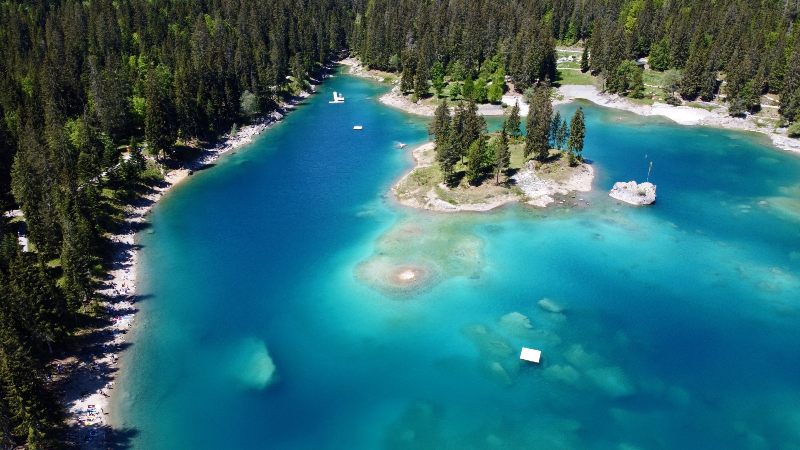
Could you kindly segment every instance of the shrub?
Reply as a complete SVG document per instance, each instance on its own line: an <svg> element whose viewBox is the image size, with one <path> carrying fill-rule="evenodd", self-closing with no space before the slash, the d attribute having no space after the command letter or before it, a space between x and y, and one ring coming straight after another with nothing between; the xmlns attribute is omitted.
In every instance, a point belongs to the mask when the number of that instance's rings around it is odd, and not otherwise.
<svg viewBox="0 0 800 450"><path fill-rule="evenodd" d="M788 136L791 137L796 138L800 138L800 122L795 122L795 123L788 127Z"/></svg>

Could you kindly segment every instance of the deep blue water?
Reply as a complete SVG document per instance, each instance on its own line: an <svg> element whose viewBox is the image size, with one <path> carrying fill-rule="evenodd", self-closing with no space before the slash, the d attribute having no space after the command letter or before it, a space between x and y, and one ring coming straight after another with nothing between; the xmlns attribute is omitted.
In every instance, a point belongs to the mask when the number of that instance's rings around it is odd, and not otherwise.
<svg viewBox="0 0 800 450"><path fill-rule="evenodd" d="M144 247L139 272L142 311L133 347L125 353L116 407L119 426L137 429L134 449L586 448L799 448L800 434L800 158L769 148L764 139L739 133L677 125L581 103L587 114L586 157L592 160L597 174L588 207L575 209L511 206L489 214L441 215L398 208L387 194L391 185L411 164L407 151L396 148L397 141L413 145L426 140L425 121L381 106L376 98L387 88L346 75L325 82L318 94L249 146L177 188L153 210L152 229L139 236ZM364 280L362 269L374 260L394 264L423 264L436 270L428 289L403 295L385 293ZM645 178L651 160L660 200L651 208L634 208L618 204L606 195L614 181ZM522 345L543 349L543 364L533 367L517 361ZM536 304L545 296L563 307L562 313L547 312ZM332 90L345 93L345 105L327 104ZM578 105L562 106L562 113L571 114Z"/></svg>

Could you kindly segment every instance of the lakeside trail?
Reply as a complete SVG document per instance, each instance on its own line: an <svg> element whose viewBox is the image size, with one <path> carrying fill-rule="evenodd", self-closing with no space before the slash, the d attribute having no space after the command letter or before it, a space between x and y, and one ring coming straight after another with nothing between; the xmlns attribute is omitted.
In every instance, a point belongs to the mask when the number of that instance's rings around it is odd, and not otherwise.
<svg viewBox="0 0 800 450"><path fill-rule="evenodd" d="M755 122L753 117L739 118L729 116L726 107L717 105L714 110L709 110L687 106L674 106L663 103L648 105L637 104L626 98L614 94L602 93L597 87L590 85L563 85L558 88L559 99L553 101L554 105L568 103L578 99L584 99L600 106L622 110L645 116L663 116L681 125L694 126L704 126L741 131L762 133L768 136L775 147L794 153L800 153L800 139L789 138L786 130L760 126ZM391 91L381 96L379 100L384 104L412 114L433 117L436 106L419 101L415 103L399 92L399 86L395 85ZM349 74L384 82L386 78L375 71L368 69L356 58L351 57L339 62L350 67ZM525 116L528 112L528 106L522 95L513 91L503 96L502 104L509 107L518 101L520 105L520 115ZM502 105L481 104L478 110L479 114L486 116L501 116L506 113Z"/></svg>
<svg viewBox="0 0 800 450"><path fill-rule="evenodd" d="M70 439L83 449L105 449L110 445L130 440L135 431L113 430L109 421L111 400L114 394L114 380L118 369L118 353L131 345L127 335L133 325L136 312L136 268L139 248L136 244L135 234L146 226L148 214L156 203L173 187L183 181L194 172L208 167L222 156L248 144L257 136L272 125L278 122L299 103L313 93L304 92L258 122L241 128L236 134L223 136L214 147L203 148L198 158L167 171L163 180L148 193L129 206L118 233L108 237L112 243L113 259L112 266L97 293L104 299L100 304L108 320L107 325L96 328L81 339L80 352L53 363L62 392L62 397L68 414L67 421Z"/></svg>

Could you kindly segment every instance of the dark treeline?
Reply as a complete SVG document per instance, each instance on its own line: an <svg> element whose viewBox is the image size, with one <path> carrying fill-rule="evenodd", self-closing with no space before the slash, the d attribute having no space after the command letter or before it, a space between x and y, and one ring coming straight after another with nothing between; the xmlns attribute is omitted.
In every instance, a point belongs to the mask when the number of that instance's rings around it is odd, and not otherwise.
<svg viewBox="0 0 800 450"><path fill-rule="evenodd" d="M476 76L487 62L503 65L518 86L523 89L532 86L537 80L547 78L554 81L556 73L554 42L552 32L549 1L525 0L498 1L481 0L422 1L412 0L368 0L366 7L356 15L352 48L368 66L375 68L402 72L424 82L431 78L431 71L438 61L449 75L459 78Z"/></svg>
<svg viewBox="0 0 800 450"><path fill-rule="evenodd" d="M759 110L759 96L768 93L781 95L781 115L790 122L800 117L800 0L719 0L514 0L503 2L454 0L422 2L413 0L368 0L356 15L352 47L369 67L404 72L404 91L427 94L427 81L431 80L435 89L442 72L457 82L481 75L484 82L491 81L492 73L484 68L501 66L520 92L546 79L556 82L554 43L571 44L582 42L588 46L581 68L605 77L608 91L642 96L641 72L633 61L648 56L650 67L656 70L680 69L683 73L674 89L686 100L711 100L720 95L728 101L731 114L738 115Z"/></svg>
<svg viewBox="0 0 800 450"><path fill-rule="evenodd" d="M0 202L3 211L21 208L32 251L22 252L17 243L19 220L3 217L0 229L0 449L24 445L31 449L60 447L63 413L46 381L46 362L67 344L65 337L92 317L97 304L94 293L103 271L104 254L109 248L103 237L119 223L119 200L137 184L148 165L140 149L161 157L172 155L178 142L213 138L231 129L232 125L273 110L283 98L304 88L307 79L346 46L355 16L348 0L137 0L43 1L0 1Z"/></svg>
<svg viewBox="0 0 800 450"><path fill-rule="evenodd" d="M682 69L682 76L677 87L682 98L710 100L723 93L734 116L758 110L762 93L781 94L781 115L792 122L800 116L800 40L798 22L800 3L796 0L723 0L714 2L705 0L622 0L603 2L561 0L553 16L555 37L568 41L587 38L590 51L589 65L591 70L606 77L608 89L614 92L626 91L632 73L630 60L647 56L653 70ZM724 79L725 85L721 92L719 87Z"/></svg>

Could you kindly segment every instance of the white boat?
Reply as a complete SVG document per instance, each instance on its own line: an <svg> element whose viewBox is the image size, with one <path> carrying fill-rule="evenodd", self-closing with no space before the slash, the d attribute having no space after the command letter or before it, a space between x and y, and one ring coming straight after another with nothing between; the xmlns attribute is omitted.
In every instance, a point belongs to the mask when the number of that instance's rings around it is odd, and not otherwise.
<svg viewBox="0 0 800 450"><path fill-rule="evenodd" d="M363 130L363 126L361 125L355 125L354 127L353 125L353 130Z"/></svg>
<svg viewBox="0 0 800 450"><path fill-rule="evenodd" d="M521 351L520 358L522 360L538 364L540 362L541 352L542 351L534 349L523 347Z"/></svg>
<svg viewBox="0 0 800 450"><path fill-rule="evenodd" d="M332 104L344 103L345 99L344 96L334 91L333 94L333 100L328 102Z"/></svg>

